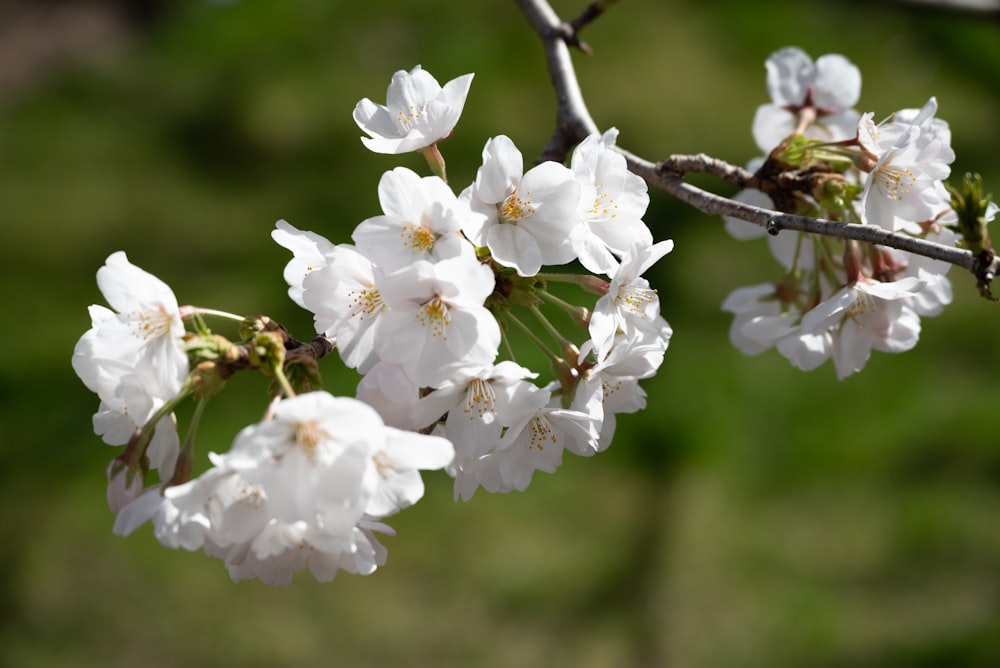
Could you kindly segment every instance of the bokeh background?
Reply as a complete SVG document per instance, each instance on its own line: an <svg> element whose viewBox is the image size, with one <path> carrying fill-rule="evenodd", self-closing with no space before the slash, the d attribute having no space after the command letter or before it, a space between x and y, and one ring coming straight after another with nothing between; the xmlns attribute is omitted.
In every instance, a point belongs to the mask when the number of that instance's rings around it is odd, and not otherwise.
<svg viewBox="0 0 1000 668"><path fill-rule="evenodd" d="M391 72L421 64L443 81L473 70L476 78L456 135L442 146L456 189L472 180L486 138L507 133L530 160L551 135L554 105L540 45L512 2L291 0L120 2L0 1L0 265L9 330L0 360L0 666L61 668L322 665L385 666L996 666L1000 664L1000 438L998 431L1000 307L978 297L971 277L954 271L955 301L942 317L925 320L920 345L904 355L875 354L863 373L839 383L830 364L805 375L773 353L746 359L729 345L721 302L730 290L777 276L764 245L731 241L719 222L654 192L647 219L657 238L674 238L677 247L651 274L675 334L659 376L646 382L649 410L620 417L616 443L594 459L568 458L557 475L538 474L528 491L453 503L448 477L431 473L425 500L396 518L388 565L370 577L344 575L323 586L301 573L288 589L230 581L220 561L159 547L147 527L126 539L113 536L104 497L106 464L115 453L89 430L97 401L70 371L72 346L89 325L86 306L101 301L94 272L115 249L170 283L182 302L274 317L305 337L312 321L286 298L280 271L289 256L268 238L277 218L344 242L357 222L379 212L375 187L382 172L400 164L424 171L418 156L380 156L364 151L350 113L362 96L382 101ZM1000 192L1000 30L996 17L882 2L626 0L585 31L595 55L576 59L585 95L600 127L618 126L621 145L649 158L703 151L741 165L756 154L749 128L755 108L766 100L763 61L778 47L798 44L814 56L841 51L862 67L862 109L881 117L937 95L941 116L952 124L957 174L978 170ZM200 451L225 450L237 429L258 419L265 401L263 380L237 377L211 406L199 436ZM357 378L331 358L322 367L332 390L352 394ZM585 3L563 0L554 6L568 19Z"/></svg>

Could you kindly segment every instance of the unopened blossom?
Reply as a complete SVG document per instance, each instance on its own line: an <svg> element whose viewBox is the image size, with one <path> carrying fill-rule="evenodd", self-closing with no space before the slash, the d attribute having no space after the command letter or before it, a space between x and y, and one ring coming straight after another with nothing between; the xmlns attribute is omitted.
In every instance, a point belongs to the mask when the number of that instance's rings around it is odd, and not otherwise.
<svg viewBox="0 0 1000 668"><path fill-rule="evenodd" d="M650 230L642 220L649 202L646 181L628 170L624 156L613 148L619 131L613 127L602 135L595 134L588 137L574 149L570 166L581 188L580 202L582 223L574 228L573 245L577 256L583 266L592 272L610 275L617 267L619 258L635 243L652 245L653 241Z"/></svg>
<svg viewBox="0 0 1000 668"><path fill-rule="evenodd" d="M109 508L116 514L124 507L140 496L144 490L142 475L135 471L129 471L126 466L116 459L111 462L106 471L108 482L106 494Z"/></svg>
<svg viewBox="0 0 1000 668"><path fill-rule="evenodd" d="M460 229L469 223L473 215L465 202L460 202L444 181L436 176L421 177L407 168L399 167L385 173L380 180L378 190L383 215L372 217L360 223L351 236L360 251L387 272L409 265L418 260L434 261L456 256L463 252L473 253L473 246L460 234Z"/></svg>
<svg viewBox="0 0 1000 668"><path fill-rule="evenodd" d="M425 149L446 138L451 134L462 112L474 74L466 74L450 81L442 87L433 76L418 65L409 72L397 71L393 76L387 91L386 105L376 104L366 97L358 103L353 113L354 120L368 136L360 138L365 146L375 153L398 154Z"/></svg>
<svg viewBox="0 0 1000 668"><path fill-rule="evenodd" d="M514 268L521 276L534 276L543 265L555 265L567 263L577 257L572 242L575 227L582 223L579 210L580 186L571 170L559 163L547 161L523 173L523 157L508 137L501 135L488 140L483 152L483 163L477 173L475 183L461 194L474 212L483 214L483 218L463 227L463 232L475 245L488 247L494 260L502 265Z"/></svg>
<svg viewBox="0 0 1000 668"><path fill-rule="evenodd" d="M795 47L786 47L775 52L766 60L767 86L772 102L758 107L753 123L753 135L760 149L767 153L795 131L803 121L802 112L811 115L806 120L805 134L810 137L830 141L849 139L854 136L859 113L852 108L860 98L861 80L859 69L841 54L823 55L814 62L804 51Z"/></svg>
<svg viewBox="0 0 1000 668"><path fill-rule="evenodd" d="M380 283L381 297L390 310L385 314L380 337L375 341L376 351L381 359L400 364L419 387L435 386L446 380L455 366L489 364L496 358L500 342L500 328L495 318L483 304L494 288L495 280L493 272L473 257L463 255L433 264L422 260L388 275Z"/></svg>

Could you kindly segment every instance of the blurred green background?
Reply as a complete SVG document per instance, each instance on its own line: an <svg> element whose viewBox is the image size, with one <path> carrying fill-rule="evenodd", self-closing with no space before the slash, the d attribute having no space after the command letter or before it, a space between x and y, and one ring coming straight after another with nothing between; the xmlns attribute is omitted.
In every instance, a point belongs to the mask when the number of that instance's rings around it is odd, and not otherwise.
<svg viewBox="0 0 1000 668"><path fill-rule="evenodd" d="M874 354L863 373L839 383L830 364L804 375L774 353L746 359L728 344L729 318L718 309L729 290L776 276L764 245L731 241L719 222L655 193L646 219L657 237L677 242L652 276L675 334L659 376L645 383L650 409L621 419L611 450L588 460L569 457L557 475L538 474L528 491L453 504L449 478L431 473L424 501L394 519L388 564L371 577L343 576L323 586L301 572L289 589L231 582L219 560L160 548L147 527L126 539L113 536L104 497L106 464L115 453L89 430L97 401L73 375L69 362L74 343L89 325L86 306L101 301L94 272L115 249L170 283L181 302L275 317L305 337L312 319L287 300L280 272L289 255L268 239L277 218L344 242L358 221L379 213L376 188L381 172L400 164L424 171L419 156L380 156L364 151L350 113L362 96L382 101L391 72L421 64L443 82L471 70L477 74L457 134L442 146L456 190L472 180L486 138L507 133L531 160L553 130L554 105L540 45L512 2L315 0L130 2L0 2L0 246L5 308L17 327L0 359L0 509L0 666L48 668L313 665L396 666L1000 666L1000 436L997 429L1000 307L978 298L971 277L954 271L955 302L940 318L924 320L921 343L904 355ZM935 96L954 134L955 174L979 170L994 193L1000 191L1000 28L993 18L879 2L720 2L625 0L584 33L596 54L576 59L586 98L600 127L618 126L621 145L649 158L702 151L741 165L756 154L749 130L754 109L766 100L763 61L777 47L798 44L813 55L841 51L862 68L861 108L880 118ZM264 382L238 377L210 407L199 441L201 452L226 449L237 429L260 418ZM322 367L332 390L352 394L357 378L331 358ZM563 0L554 7L570 19L585 3Z"/></svg>

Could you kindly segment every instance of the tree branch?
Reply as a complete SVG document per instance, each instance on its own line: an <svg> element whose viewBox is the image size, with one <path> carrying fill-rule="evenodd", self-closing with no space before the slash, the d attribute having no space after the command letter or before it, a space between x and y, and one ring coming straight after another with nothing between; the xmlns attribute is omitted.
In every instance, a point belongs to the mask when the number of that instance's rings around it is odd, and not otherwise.
<svg viewBox="0 0 1000 668"><path fill-rule="evenodd" d="M758 207L708 192L683 181L683 174L690 172L708 173L739 188L743 188L754 182L754 175L743 169L703 154L690 156L672 155L657 164L619 148L626 159L630 170L645 179L649 185L668 193L704 213L735 217L764 227L774 236L782 230L793 230L858 241L889 247L953 264L973 273L980 287L988 286L1000 270L1000 257L988 253L976 255L970 251L895 233L876 226L851 224L784 213ZM555 134L537 161L554 160L564 163L571 148L598 129L586 106L570 57L567 41L575 39L574 27L561 21L546 0L516 0L545 47L549 72L558 102Z"/></svg>
<svg viewBox="0 0 1000 668"><path fill-rule="evenodd" d="M542 41L546 55L549 73L557 99L556 131L536 162L551 160L565 162L570 150L583 138L598 131L583 98L570 55L568 41L575 41L575 33L572 27L562 21L545 0L515 0Z"/></svg>

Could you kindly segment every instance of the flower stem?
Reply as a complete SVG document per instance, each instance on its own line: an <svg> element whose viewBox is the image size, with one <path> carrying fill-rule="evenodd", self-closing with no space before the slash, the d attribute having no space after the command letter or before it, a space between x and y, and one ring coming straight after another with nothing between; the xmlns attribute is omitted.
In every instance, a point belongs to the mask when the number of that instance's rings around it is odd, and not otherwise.
<svg viewBox="0 0 1000 668"><path fill-rule="evenodd" d="M174 485L183 484L189 480L193 466L195 452L194 448L195 436L209 398L205 397L196 402L194 412L178 457L174 472L169 484Z"/></svg>
<svg viewBox="0 0 1000 668"><path fill-rule="evenodd" d="M134 471L139 470L140 464L155 433L156 426L160 420L170 415L177 406L193 392L193 385L189 376L180 392L174 397L163 404L141 427L137 428L134 434L129 440L125 450L117 459L125 463L129 469Z"/></svg>
<svg viewBox="0 0 1000 668"><path fill-rule="evenodd" d="M287 378L282 367L276 364L273 370L276 378L282 388L282 390L287 398L291 398L296 396L295 392Z"/></svg>
<svg viewBox="0 0 1000 668"><path fill-rule="evenodd" d="M516 356L512 347L506 328L501 328L501 340L504 347L510 360L516 363Z"/></svg>
<svg viewBox="0 0 1000 668"><path fill-rule="evenodd" d="M589 327L590 311L584 307L574 305L567 302L543 289L536 289L536 294L541 298L556 306L568 314L573 320L577 324L585 328Z"/></svg>
<svg viewBox="0 0 1000 668"><path fill-rule="evenodd" d="M609 283L595 276L587 274L540 273L535 275L535 278L547 282L553 282L570 283L576 285L589 292L602 296L608 293Z"/></svg>
<svg viewBox="0 0 1000 668"><path fill-rule="evenodd" d="M242 316L219 310L188 305L180 308L181 316L185 319L198 315L217 317L238 322L244 322L246 318Z"/></svg>
<svg viewBox="0 0 1000 668"><path fill-rule="evenodd" d="M554 364L562 364L564 361L557 355L524 323L514 315L508 312L505 317L511 322L518 326L543 352L550 360Z"/></svg>
<svg viewBox="0 0 1000 668"><path fill-rule="evenodd" d="M425 158L431 171L447 183L446 168L445 161L436 143L435 143L419 151Z"/></svg>
<svg viewBox="0 0 1000 668"><path fill-rule="evenodd" d="M567 339L554 327L537 306L530 306L529 308L544 328L555 340L561 349L565 350L569 346L573 346L572 342Z"/></svg>

